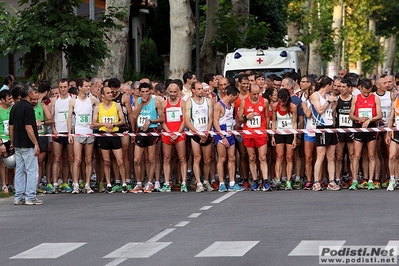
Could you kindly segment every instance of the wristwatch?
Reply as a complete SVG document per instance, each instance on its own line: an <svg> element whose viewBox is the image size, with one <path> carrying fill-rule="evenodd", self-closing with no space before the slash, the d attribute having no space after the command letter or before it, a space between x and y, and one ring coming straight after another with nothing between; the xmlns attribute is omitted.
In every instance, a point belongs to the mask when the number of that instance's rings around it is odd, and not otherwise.
<svg viewBox="0 0 399 266"><path fill-rule="evenodd" d="M224 139L226 137L223 135L222 134L221 139Z"/></svg>

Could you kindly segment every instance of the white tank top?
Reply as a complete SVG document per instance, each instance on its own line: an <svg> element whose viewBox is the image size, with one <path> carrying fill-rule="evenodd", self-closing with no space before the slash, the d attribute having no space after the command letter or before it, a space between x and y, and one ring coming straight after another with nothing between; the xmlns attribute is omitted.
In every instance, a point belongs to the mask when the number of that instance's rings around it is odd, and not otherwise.
<svg viewBox="0 0 399 266"><path fill-rule="evenodd" d="M56 98L54 117L56 130L60 133L66 133L68 132L67 127L67 122L69 107L69 102L71 98L70 94L66 99Z"/></svg>
<svg viewBox="0 0 399 266"><path fill-rule="evenodd" d="M93 134L93 130L89 127L92 123L92 112L93 110L90 98L87 97L85 101L82 101L78 98L76 98L76 103L74 108L74 112L76 117L75 128L75 133L78 134Z"/></svg>
<svg viewBox="0 0 399 266"><path fill-rule="evenodd" d="M229 131L233 130L233 128L235 124L235 120L233 116L234 109L232 105L231 105L229 110L226 105L220 100L219 103L224 107L225 111L222 117L219 118L219 125L220 125L222 130L226 130ZM224 128L226 129L223 129Z"/></svg>
<svg viewBox="0 0 399 266"><path fill-rule="evenodd" d="M322 114L318 114L316 118L315 116L316 122L316 124L320 125L321 126L332 126L333 124L333 122L332 107L330 103L328 107ZM321 96L319 92L315 92L315 94L317 94L319 98L320 104L320 106L323 106L327 101L327 99ZM314 112L312 113L315 115ZM314 108L313 105L312 108Z"/></svg>
<svg viewBox="0 0 399 266"><path fill-rule="evenodd" d="M190 113L191 121L193 125L196 129L198 131L207 131L208 121L209 120L208 105L207 99L203 97L202 100L202 104L197 104L191 97L191 108Z"/></svg>
<svg viewBox="0 0 399 266"><path fill-rule="evenodd" d="M388 120L390 116L392 100L391 102L391 96L389 91L386 91L384 95L380 95L375 92L375 95L380 98L381 107L382 115L382 122L380 122L379 126L387 126L388 124Z"/></svg>

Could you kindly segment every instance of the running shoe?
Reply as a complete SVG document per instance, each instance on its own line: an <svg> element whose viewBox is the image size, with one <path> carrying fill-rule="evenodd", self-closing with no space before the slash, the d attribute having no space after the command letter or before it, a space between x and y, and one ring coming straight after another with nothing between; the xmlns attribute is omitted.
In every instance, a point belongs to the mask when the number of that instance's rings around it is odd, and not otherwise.
<svg viewBox="0 0 399 266"><path fill-rule="evenodd" d="M257 191L259 187L259 185L257 181L258 180L254 180L252 186L251 187L251 191Z"/></svg>
<svg viewBox="0 0 399 266"><path fill-rule="evenodd" d="M285 190L292 190L292 188L291 181L286 181L286 185Z"/></svg>
<svg viewBox="0 0 399 266"><path fill-rule="evenodd" d="M202 183L198 183L196 186L196 192L204 192L205 191L204 187Z"/></svg>
<svg viewBox="0 0 399 266"><path fill-rule="evenodd" d="M168 182L165 182L161 188L158 190L161 192L171 192L171 188Z"/></svg>
<svg viewBox="0 0 399 266"><path fill-rule="evenodd" d="M188 192L188 190L185 182L181 184L180 191L183 192Z"/></svg>
<svg viewBox="0 0 399 266"><path fill-rule="evenodd" d="M7 186L6 185L2 187L3 194L7 195L8 193L9 195L9 191Z"/></svg>
<svg viewBox="0 0 399 266"><path fill-rule="evenodd" d="M395 181L391 180L390 179L388 186L387 187L387 191L394 191L395 183Z"/></svg>
<svg viewBox="0 0 399 266"><path fill-rule="evenodd" d="M103 193L103 192L107 191L106 190L105 186L103 182L100 182L99 185L99 192Z"/></svg>
<svg viewBox="0 0 399 266"><path fill-rule="evenodd" d="M210 184L209 181L204 181L203 184L205 190L208 191L213 191L214 190Z"/></svg>
<svg viewBox="0 0 399 266"><path fill-rule="evenodd" d="M23 199L15 199L14 201L14 205L24 205L25 204L25 200Z"/></svg>
<svg viewBox="0 0 399 266"><path fill-rule="evenodd" d="M381 187L381 183L377 180L376 180L373 182L375 189L380 189Z"/></svg>
<svg viewBox="0 0 399 266"><path fill-rule="evenodd" d="M293 188L296 189L302 189L303 183L303 182L299 180L295 180L292 185Z"/></svg>
<svg viewBox="0 0 399 266"><path fill-rule="evenodd" d="M53 194L57 194L58 192L58 185L53 185L52 188L51 192L49 193Z"/></svg>
<svg viewBox="0 0 399 266"><path fill-rule="evenodd" d="M142 185L136 185L131 191L130 189L130 193L135 193L133 194L142 193L143 191L143 190L141 186Z"/></svg>
<svg viewBox="0 0 399 266"><path fill-rule="evenodd" d="M25 200L25 205L29 206L36 205L42 205L43 203L43 201L36 198L29 200Z"/></svg>
<svg viewBox="0 0 399 266"><path fill-rule="evenodd" d="M72 194L79 194L79 185L77 183L73 183L73 189Z"/></svg>
<svg viewBox="0 0 399 266"><path fill-rule="evenodd" d="M310 181L306 181L305 186L304 184L303 190L312 190L312 183Z"/></svg>
<svg viewBox="0 0 399 266"><path fill-rule="evenodd" d="M112 188L114 188L109 184L108 186L108 183L106 189L107 193L109 193L110 194L114 192Z"/></svg>
<svg viewBox="0 0 399 266"><path fill-rule="evenodd" d="M220 192L227 192L227 189L225 184L223 183L219 185L219 189L217 190Z"/></svg>
<svg viewBox="0 0 399 266"><path fill-rule="evenodd" d="M315 191L322 191L323 189L320 184L320 182L315 182L312 187L312 190Z"/></svg>
<svg viewBox="0 0 399 266"><path fill-rule="evenodd" d="M272 191L272 188L269 181L267 180L266 180L263 185L262 190L263 191Z"/></svg>
<svg viewBox="0 0 399 266"><path fill-rule="evenodd" d="M251 187L249 182L248 181L244 181L242 185L242 186L245 190L249 190L250 188Z"/></svg>
<svg viewBox="0 0 399 266"><path fill-rule="evenodd" d="M153 186L152 182L147 182L147 183L144 189L144 193L152 193L152 192L154 188L154 184Z"/></svg>
<svg viewBox="0 0 399 266"><path fill-rule="evenodd" d="M65 183L61 183L59 187L60 188L60 192L65 193L70 193L72 192L72 188L68 185L70 184Z"/></svg>
<svg viewBox="0 0 399 266"><path fill-rule="evenodd" d="M47 183L46 190L46 194L51 194L51 193L53 189L53 186L50 182L48 185Z"/></svg>
<svg viewBox="0 0 399 266"><path fill-rule="evenodd" d="M357 188L358 182L355 180L353 180L351 186L350 185L349 190L357 190Z"/></svg>
<svg viewBox="0 0 399 266"><path fill-rule="evenodd" d="M159 181L156 181L153 189L153 192L160 192L160 188L161 188Z"/></svg>
<svg viewBox="0 0 399 266"><path fill-rule="evenodd" d="M368 187L368 181L367 181L363 179L358 183L358 188L367 189Z"/></svg>
<svg viewBox="0 0 399 266"><path fill-rule="evenodd" d="M373 181L368 181L368 190L375 190L376 189L374 185Z"/></svg>
<svg viewBox="0 0 399 266"><path fill-rule="evenodd" d="M277 189L281 189L282 185L281 181L279 180L281 179L274 179L273 182L274 187Z"/></svg>
<svg viewBox="0 0 399 266"><path fill-rule="evenodd" d="M211 185L213 189L213 190L218 191L219 189L219 184L218 183L214 181L214 182L211 183Z"/></svg>
<svg viewBox="0 0 399 266"><path fill-rule="evenodd" d="M42 184L44 183L40 183L37 187L36 192L39 193L45 193L46 191L46 186ZM4 194L4 189L3 192Z"/></svg>
<svg viewBox="0 0 399 266"><path fill-rule="evenodd" d="M387 188L389 185L390 180L385 178L381 180L381 187L383 188Z"/></svg>
<svg viewBox="0 0 399 266"><path fill-rule="evenodd" d="M91 189L90 185L86 184L84 189L87 194L92 194L95 192Z"/></svg>
<svg viewBox="0 0 399 266"><path fill-rule="evenodd" d="M118 192L122 192L122 187L120 183L115 183L113 187L112 186L112 190L114 193Z"/></svg>
<svg viewBox="0 0 399 266"><path fill-rule="evenodd" d="M243 191L244 189L241 187L236 183L235 182L234 186L229 186L229 187L228 191L231 192Z"/></svg>
<svg viewBox="0 0 399 266"><path fill-rule="evenodd" d="M126 187L128 192L130 192L133 188L131 184L127 184Z"/></svg>
<svg viewBox="0 0 399 266"><path fill-rule="evenodd" d="M327 187L327 190L335 191L339 191L341 189L340 186L337 185L335 181L331 181L331 183L330 181Z"/></svg>

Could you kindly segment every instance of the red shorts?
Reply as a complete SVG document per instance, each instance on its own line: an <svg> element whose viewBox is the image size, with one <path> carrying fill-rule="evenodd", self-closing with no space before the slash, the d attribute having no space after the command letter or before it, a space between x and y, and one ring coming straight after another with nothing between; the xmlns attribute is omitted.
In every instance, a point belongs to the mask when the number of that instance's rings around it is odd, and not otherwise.
<svg viewBox="0 0 399 266"><path fill-rule="evenodd" d="M161 138L162 142L168 145L173 145L186 140L186 136L184 133L182 136L178 136L178 138L173 142L172 142L170 137L168 136L162 135Z"/></svg>
<svg viewBox="0 0 399 266"><path fill-rule="evenodd" d="M243 138L243 144L245 147L254 148L258 148L262 146L267 144L267 137L260 137L258 138Z"/></svg>

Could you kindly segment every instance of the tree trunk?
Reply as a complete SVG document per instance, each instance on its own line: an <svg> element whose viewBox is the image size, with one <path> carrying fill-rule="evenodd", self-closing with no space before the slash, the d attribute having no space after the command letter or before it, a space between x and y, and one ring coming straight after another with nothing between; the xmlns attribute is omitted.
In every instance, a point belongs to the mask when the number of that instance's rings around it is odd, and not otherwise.
<svg viewBox="0 0 399 266"><path fill-rule="evenodd" d="M388 74L392 74L393 73L392 69L394 58L396 42L396 35L391 35L390 37L385 40L386 44L384 47L385 60L383 66L383 71Z"/></svg>
<svg viewBox="0 0 399 266"><path fill-rule="evenodd" d="M61 50L55 50L51 53L47 53L46 58L45 67L44 67L46 75L45 79L49 81L51 85L56 85L59 79L62 78L63 63Z"/></svg>
<svg viewBox="0 0 399 266"><path fill-rule="evenodd" d="M339 66L340 65L339 61L341 49L340 38L341 40L341 32L342 18L343 4L342 0L334 7L333 18L333 22L332 27L335 31L334 42L336 52L335 53L335 57L328 64L328 76L332 78L338 74Z"/></svg>
<svg viewBox="0 0 399 266"><path fill-rule="evenodd" d="M233 4L232 13L233 14L237 15L245 21L248 18L249 14L249 10L250 4L249 0L232 0L232 6ZM240 32L244 32L248 26L247 23L243 23L237 30ZM243 34L243 42L245 42L246 36L247 35Z"/></svg>
<svg viewBox="0 0 399 266"><path fill-rule="evenodd" d="M317 40L314 40L309 46L309 61L308 72L311 74L315 74L319 77L322 73L322 60L321 45L321 41Z"/></svg>
<svg viewBox="0 0 399 266"><path fill-rule="evenodd" d="M290 46L296 45L296 43L298 40L300 33L300 28L299 23L295 22L289 22L287 26L287 33L288 37L289 45Z"/></svg>
<svg viewBox="0 0 399 266"><path fill-rule="evenodd" d="M215 63L216 61L216 51L212 45L212 41L213 41L217 34L217 27L214 26L214 21L216 17L216 12L218 8L218 0L207 0L206 23L206 29L205 33L204 42L201 48L200 57L201 73L215 73L216 69Z"/></svg>
<svg viewBox="0 0 399 266"><path fill-rule="evenodd" d="M106 0L106 11L109 7L126 8L126 17L122 20L118 20L116 19L115 23L120 25L124 28L120 29L122 30L114 29L108 32L107 37L108 37L107 42L108 49L110 50L110 56L104 60L104 66L99 67L99 75L105 78L110 78L112 77L117 78L122 81L123 79L124 69L126 60L127 38L129 27L130 0Z"/></svg>
<svg viewBox="0 0 399 266"><path fill-rule="evenodd" d="M311 74L315 74L318 76L320 76L322 72L322 59L321 42L319 38L318 38L311 43L310 42L309 49L309 59L308 72ZM320 6L318 1L310 1L310 10L312 10L315 8L320 9ZM317 21L321 19L318 17L313 19L313 23L318 23ZM311 32L314 25L310 25L310 30Z"/></svg>
<svg viewBox="0 0 399 266"><path fill-rule="evenodd" d="M176 78L181 79L184 73L190 70L192 66L192 45L195 27L194 24L194 20L192 12L190 5L190 1L186 0L169 0L170 8L170 19L171 37L170 60L170 69L169 78L174 79Z"/></svg>

